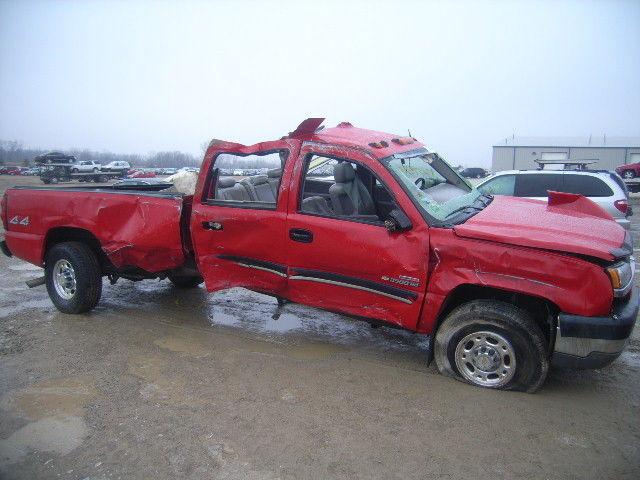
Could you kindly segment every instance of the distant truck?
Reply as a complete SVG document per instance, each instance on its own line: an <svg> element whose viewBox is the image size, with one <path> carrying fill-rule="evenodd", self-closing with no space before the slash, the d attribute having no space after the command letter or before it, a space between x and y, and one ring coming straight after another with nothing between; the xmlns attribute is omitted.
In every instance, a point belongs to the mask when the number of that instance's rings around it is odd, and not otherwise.
<svg viewBox="0 0 640 480"><path fill-rule="evenodd" d="M118 171L105 172L92 167L92 171L84 172L78 171L77 164L45 164L39 168L39 173L41 181L46 184L55 184L63 182L69 182L74 181L103 183L116 178L121 178L127 173Z"/></svg>
<svg viewBox="0 0 640 480"><path fill-rule="evenodd" d="M591 368L604 367L620 355L636 321L640 301L633 280L635 267L631 236L601 208L581 195L550 192L547 201L481 194L435 153L413 138L356 128L348 123L320 130L322 119L307 119L286 137L249 146L213 139L206 152L194 195L182 195L158 185L49 188L8 188L0 205L6 238L1 244L4 252L45 268L45 276L29 284L45 283L53 304L64 313L83 313L95 307L101 296L103 276L133 280L167 278L180 288L194 287L204 281L209 292L240 286L278 298L279 302L292 301L431 336L434 356L440 372L479 387L534 392L543 384L551 361L560 366ZM281 167L241 180L221 175L216 160L225 154L237 156L255 155L278 161ZM310 167L331 166L334 174L315 176Z"/></svg>

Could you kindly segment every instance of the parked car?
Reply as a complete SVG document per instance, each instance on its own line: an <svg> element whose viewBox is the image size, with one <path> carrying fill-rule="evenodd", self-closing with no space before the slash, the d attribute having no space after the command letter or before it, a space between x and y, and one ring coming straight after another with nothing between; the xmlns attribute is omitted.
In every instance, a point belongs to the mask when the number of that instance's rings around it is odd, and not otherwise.
<svg viewBox="0 0 640 480"><path fill-rule="evenodd" d="M167 278L180 288L192 288L204 281L209 292L240 286L278 298L339 312L431 336L432 353L441 373L481 387L532 392L543 384L551 361L559 366L599 368L619 357L636 321L640 303L633 279L635 267L631 235L586 197L551 191L547 202L481 193L462 178L441 157L413 138L360 129L345 122L334 128L319 129L323 119L307 119L286 137L249 146L230 142L212 142L207 150L194 195L182 196L174 191L117 190L114 186L91 188L7 188L0 205L5 234L1 250L44 268L46 288L54 305L62 312L76 314L94 309L100 298L103 280ZM242 180L220 175L215 162L222 153L239 156L254 155L280 158L280 168ZM334 166L332 182L306 175L313 159L340 159Z"/></svg>
<svg viewBox="0 0 640 480"><path fill-rule="evenodd" d="M132 172L127 175L127 178L133 179L138 178L155 178L156 174L152 171L137 170Z"/></svg>
<svg viewBox="0 0 640 480"><path fill-rule="evenodd" d="M73 165L71 169L71 173L86 173L90 172L97 173L101 170L102 166L101 164L93 161L80 161Z"/></svg>
<svg viewBox="0 0 640 480"><path fill-rule="evenodd" d="M16 176L22 174L21 167L10 166L9 167L5 167L3 174L8 175Z"/></svg>
<svg viewBox="0 0 640 480"><path fill-rule="evenodd" d="M483 178L487 176L488 174L487 170L483 168L471 167L472 168L467 168L463 169L460 173L463 177L468 178Z"/></svg>
<svg viewBox="0 0 640 480"><path fill-rule="evenodd" d="M629 218L632 214L632 210L629 204L627 188L623 181L615 172L601 171L567 170L514 170L500 172L480 183L477 187L482 193L494 195L506 195L530 198L547 201L548 191L564 192L583 195L597 204L610 214L617 222L626 229L630 229L631 224Z"/></svg>
<svg viewBox="0 0 640 480"><path fill-rule="evenodd" d="M34 157L34 162L40 164L72 164L77 163L76 157L72 155L68 155L61 152L54 151L41 155Z"/></svg>
<svg viewBox="0 0 640 480"><path fill-rule="evenodd" d="M615 169L618 174L625 179L630 179L640 177L640 163L633 163L629 164L621 165Z"/></svg>
<svg viewBox="0 0 640 480"><path fill-rule="evenodd" d="M131 167L129 163L125 161L113 161L103 166L102 169L104 171L119 171L124 173L128 171Z"/></svg>

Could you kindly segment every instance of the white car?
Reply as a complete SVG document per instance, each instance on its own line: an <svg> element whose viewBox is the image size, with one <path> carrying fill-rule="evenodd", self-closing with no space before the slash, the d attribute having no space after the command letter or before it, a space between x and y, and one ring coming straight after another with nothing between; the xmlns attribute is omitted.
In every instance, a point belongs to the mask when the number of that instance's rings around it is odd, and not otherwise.
<svg viewBox="0 0 640 480"><path fill-rule="evenodd" d="M71 173L87 173L89 172L98 173L102 168L101 164L93 161L81 161L74 164L71 169Z"/></svg>
<svg viewBox="0 0 640 480"><path fill-rule="evenodd" d="M599 170L543 170L516 170L499 172L476 186L482 193L494 195L505 195L535 199L547 201L549 190L583 195L593 201L605 210L622 226L626 229L630 229L631 224L629 218L633 213L628 201L628 191L621 177L614 172Z"/></svg>
<svg viewBox="0 0 640 480"><path fill-rule="evenodd" d="M113 161L104 166L103 169L105 171L128 171L131 167L129 163L124 161Z"/></svg>

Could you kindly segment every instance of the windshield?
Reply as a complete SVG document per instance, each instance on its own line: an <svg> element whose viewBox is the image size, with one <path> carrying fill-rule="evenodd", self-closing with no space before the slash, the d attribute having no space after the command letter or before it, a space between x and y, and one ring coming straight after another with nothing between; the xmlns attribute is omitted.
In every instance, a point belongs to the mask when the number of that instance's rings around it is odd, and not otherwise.
<svg viewBox="0 0 640 480"><path fill-rule="evenodd" d="M403 185L405 190L428 215L439 221L457 223L465 220L488 204L488 200L476 189L456 172L440 157L435 153L430 153L425 149L416 151L396 154L384 160L392 172Z"/></svg>

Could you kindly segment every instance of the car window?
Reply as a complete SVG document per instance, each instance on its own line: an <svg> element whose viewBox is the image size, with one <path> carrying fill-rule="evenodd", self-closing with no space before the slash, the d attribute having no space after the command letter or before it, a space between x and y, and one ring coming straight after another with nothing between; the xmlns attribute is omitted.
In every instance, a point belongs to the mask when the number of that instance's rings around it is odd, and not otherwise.
<svg viewBox="0 0 640 480"><path fill-rule="evenodd" d="M562 174L520 174L516 176L515 196L524 197L548 197L548 191L562 191Z"/></svg>
<svg viewBox="0 0 640 480"><path fill-rule="evenodd" d="M276 208L281 176L287 158L289 154L288 150L277 150L247 155L229 152L218 154L212 165L213 176L206 200L213 202L217 205L223 205L248 208ZM232 169L233 175L223 175L227 168ZM256 174L258 169L266 169L266 174ZM240 165L247 168L242 169L234 168Z"/></svg>
<svg viewBox="0 0 640 480"><path fill-rule="evenodd" d="M514 195L515 185L515 175L502 175L489 180L478 188L482 193L494 195Z"/></svg>
<svg viewBox="0 0 640 480"><path fill-rule="evenodd" d="M611 188L603 181L599 178L589 175L584 175L564 174L564 179L563 192L573 193L583 195L589 197L606 197L611 196L614 194Z"/></svg>
<svg viewBox="0 0 640 480"><path fill-rule="evenodd" d="M382 225L389 212L397 207L391 194L373 172L363 165L344 159L326 157L319 155L309 155L305 164L305 170L302 180L302 192L297 209L300 213Z"/></svg>

